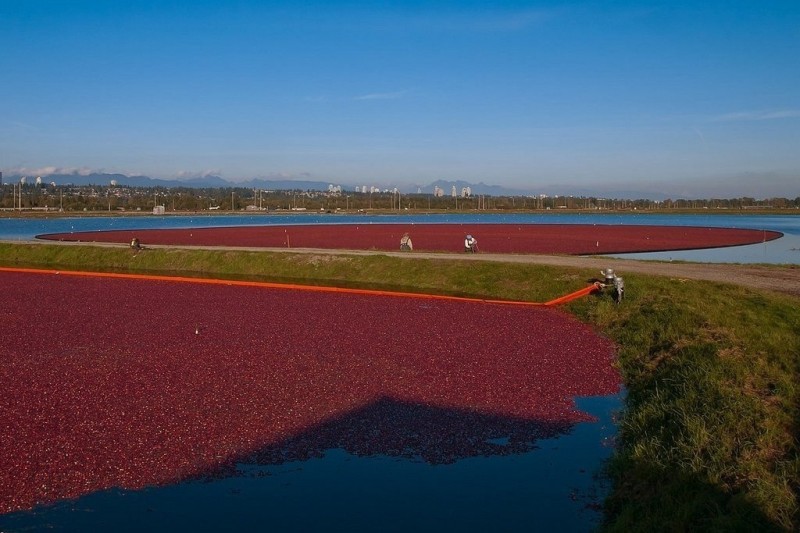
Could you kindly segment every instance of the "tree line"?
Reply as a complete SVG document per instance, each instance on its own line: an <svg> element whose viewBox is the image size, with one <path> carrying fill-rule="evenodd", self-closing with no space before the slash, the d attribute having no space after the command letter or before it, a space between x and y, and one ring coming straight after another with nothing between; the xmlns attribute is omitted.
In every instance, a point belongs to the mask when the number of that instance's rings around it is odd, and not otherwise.
<svg viewBox="0 0 800 533"><path fill-rule="evenodd" d="M354 212L371 210L466 211L607 210L617 211L632 210L687 210L710 209L741 210L778 209L800 209L800 197L757 199L748 197L700 199L614 199L586 196L505 196L473 195L465 197L437 196L430 194L402 194L390 191L378 192L348 192L305 190L268 190L237 187L218 188L102 186L61 186L28 184L20 185L0 186L0 210L152 212L155 206L163 206L165 212L232 211L293 211Z"/></svg>

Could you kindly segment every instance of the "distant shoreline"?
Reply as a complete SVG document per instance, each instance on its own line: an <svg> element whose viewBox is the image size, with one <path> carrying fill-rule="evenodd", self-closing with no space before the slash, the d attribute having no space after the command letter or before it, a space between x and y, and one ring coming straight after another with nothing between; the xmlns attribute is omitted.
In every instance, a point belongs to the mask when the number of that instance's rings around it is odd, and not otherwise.
<svg viewBox="0 0 800 533"><path fill-rule="evenodd" d="M472 215L525 214L549 216L558 216L564 214L618 215L622 214L651 215L720 215L747 216L781 215L786 216L800 216L800 208L771 208L749 207L738 209L717 208L713 209L649 209L645 210L623 209L546 209L478 210L444 210L410 209L401 211L389 209L379 209L324 211L297 211L285 209L269 210L233 210L166 211L162 214L156 215L148 211L123 211L119 210L107 211L102 210L90 211L65 211L37 209L25 209L21 211L11 208L0 208L0 218L58 218L81 217L154 217L199 216L209 217L224 216L272 216L276 215L287 216L329 215L333 217L345 215L382 215L405 216L470 214Z"/></svg>

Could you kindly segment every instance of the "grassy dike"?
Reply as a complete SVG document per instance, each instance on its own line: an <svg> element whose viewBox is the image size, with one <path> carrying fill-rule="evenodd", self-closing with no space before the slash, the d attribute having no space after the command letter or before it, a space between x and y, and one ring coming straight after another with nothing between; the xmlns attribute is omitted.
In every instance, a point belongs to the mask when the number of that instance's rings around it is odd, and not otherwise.
<svg viewBox="0 0 800 533"><path fill-rule="evenodd" d="M628 393L617 452L607 468L614 485L606 504L607 520L604 529L612 531L765 531L800 530L798 437L800 433L800 320L797 298L753 291L732 285L696 281L672 282L666 278L626 274L626 301L616 307L607 295L583 298L565 308L619 344L619 365ZM267 280L541 301L545 301L580 288L599 273L526 264L391 257L383 255L340 255L198 250L148 249L135 256L124 247L0 244L0 266L126 271L218 277L249 277Z"/></svg>

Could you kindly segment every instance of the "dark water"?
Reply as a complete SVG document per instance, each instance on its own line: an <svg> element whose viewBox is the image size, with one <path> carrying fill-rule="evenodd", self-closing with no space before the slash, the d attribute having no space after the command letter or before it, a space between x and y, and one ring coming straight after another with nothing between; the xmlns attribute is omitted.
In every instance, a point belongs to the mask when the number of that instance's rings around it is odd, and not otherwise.
<svg viewBox="0 0 800 533"><path fill-rule="evenodd" d="M800 264L800 215L733 215L723 214L695 215L680 215L652 213L598 214L553 213L549 214L476 214L384 215L297 214L267 214L166 216L102 217L78 217L43 219L0 218L0 240L31 240L38 234L77 231L176 228L279 224L350 223L424 223L448 223L476 225L483 223L529 223L641 225L651 224L656 225L700 226L743 228L778 231L784 233L784 237L770 242L747 246L709 250L619 255L627 258L678 260L705 262Z"/></svg>
<svg viewBox="0 0 800 533"><path fill-rule="evenodd" d="M376 455L359 456L337 448L322 451L324 456L279 464L238 464L236 472L175 485L134 491L111 490L33 510L0 516L0 528L4 531L52 530L59 531L169 531L180 530L203 531L236 530L307 531L333 530L352 531L526 531L537 530L586 531L598 526L601 516L598 507L608 488L598 474L601 464L612 454L615 429L612 416L621 406L621 395L577 399L578 408L597 417L597 422L576 424L568 434L536 441L534 449L521 453L460 457L448 464L432 463L419 457ZM490 443L501 448L510 445L508 438L494 437Z"/></svg>

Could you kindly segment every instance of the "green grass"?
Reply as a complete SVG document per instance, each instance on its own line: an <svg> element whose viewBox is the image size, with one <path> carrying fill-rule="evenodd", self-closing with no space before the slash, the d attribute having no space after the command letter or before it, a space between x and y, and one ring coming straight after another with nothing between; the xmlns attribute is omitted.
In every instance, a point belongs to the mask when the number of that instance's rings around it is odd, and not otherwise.
<svg viewBox="0 0 800 533"><path fill-rule="evenodd" d="M606 503L606 530L613 531L790 531L800 529L797 499L800 476L797 441L800 430L800 316L797 299L728 285L696 281L675 282L667 279L626 273L626 302L616 307L606 294L577 300L566 308L619 344L619 365L627 391L626 407L619 422L619 446L607 469L614 488ZM126 248L0 244L0 266L22 265L65 269L110 270L248 278L544 302L582 287L596 272L520 264L377 256L152 249L135 256Z"/></svg>
<svg viewBox="0 0 800 533"><path fill-rule="evenodd" d="M369 288L534 301L545 301L584 287L587 281L574 274L564 274L543 266L501 263L449 261L433 257L429 259L408 258L383 255L347 255L154 248L144 250L135 255L126 247L115 247L0 243L0 265L48 268L124 271L132 272L256 279L271 281L341 286L356 286Z"/></svg>
<svg viewBox="0 0 800 533"><path fill-rule="evenodd" d="M572 310L616 340L620 346L619 363L628 392L626 409L619 426L621 445L608 468L616 488L606 503L609 531L692 530L797 530L798 524L797 496L800 467L797 451L800 360L800 318L796 299L707 282L672 283L662 279L627 275L630 296L621 308L611 309L609 303L575 303Z"/></svg>

